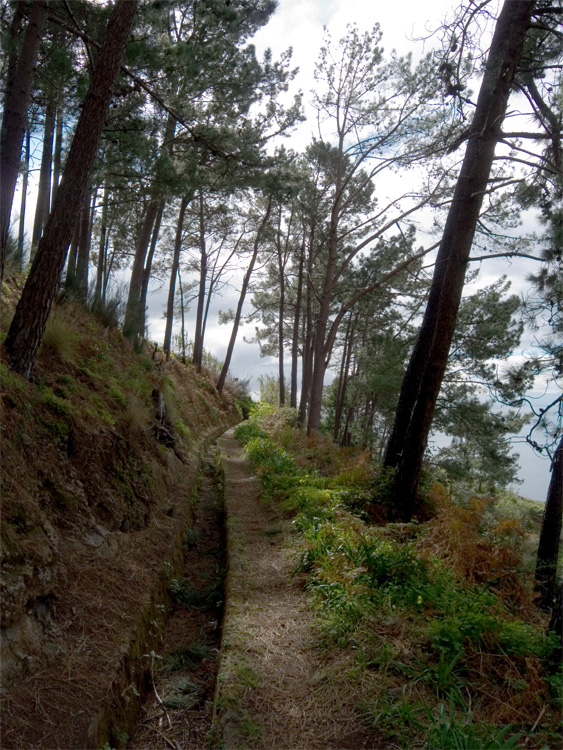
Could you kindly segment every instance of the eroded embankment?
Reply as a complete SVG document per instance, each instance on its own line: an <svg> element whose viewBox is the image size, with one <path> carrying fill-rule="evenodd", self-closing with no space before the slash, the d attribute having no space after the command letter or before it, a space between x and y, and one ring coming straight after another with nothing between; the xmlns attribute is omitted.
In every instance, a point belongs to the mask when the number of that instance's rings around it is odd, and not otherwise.
<svg viewBox="0 0 563 750"><path fill-rule="evenodd" d="M142 695L151 687L151 652L157 652L171 603L170 582L184 577L184 546L187 530L193 527L195 484L199 463L199 453L195 452L181 464L182 480L153 513L150 523L143 529L127 532L101 532L91 544L77 543L70 536L63 541L72 561L72 573L58 598L48 625L48 634L55 656L32 675L15 683L2 697L2 750L70 750L76 748L123 748L127 746L137 718Z"/></svg>
<svg viewBox="0 0 563 750"><path fill-rule="evenodd" d="M202 463L192 523L184 535L184 564L180 576L172 581L171 586L174 596L174 606L165 628L162 644L151 658L151 686L144 703L128 750L144 750L168 746L190 750L198 750L207 747L213 714L213 699L217 669L224 593L225 549L221 477L208 451L209 458Z"/></svg>

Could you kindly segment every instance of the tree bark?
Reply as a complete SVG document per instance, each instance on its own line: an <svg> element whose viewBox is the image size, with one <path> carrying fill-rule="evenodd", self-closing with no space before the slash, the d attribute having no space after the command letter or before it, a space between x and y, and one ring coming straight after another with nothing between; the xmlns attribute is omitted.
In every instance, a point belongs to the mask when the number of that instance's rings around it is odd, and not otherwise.
<svg viewBox="0 0 563 750"><path fill-rule="evenodd" d="M51 205L54 205L60 179L61 171L62 154L63 132L63 115L62 106L57 106L55 136L55 143L53 157L53 172L51 194Z"/></svg>
<svg viewBox="0 0 563 750"><path fill-rule="evenodd" d="M486 189L512 86L521 56L522 49L535 4L534 0L506 0L497 21L465 153L438 254L426 312L403 382L393 428L387 448L384 466L395 471L390 500L396 515L406 521L412 517L429 432L436 402L445 371L464 283L465 273L484 194Z"/></svg>
<svg viewBox="0 0 563 750"><path fill-rule="evenodd" d="M31 254L33 258L49 213L50 207L52 163L53 157L53 144L55 125L56 109L53 101L47 101L45 116L41 165L34 225L33 229Z"/></svg>
<svg viewBox="0 0 563 750"><path fill-rule="evenodd" d="M173 260L172 264L167 305L166 323L163 350L166 355L167 361L170 357L171 349L172 328L174 315L175 285L178 272L180 255L182 244L182 239L183 227L186 209L190 202L192 195L182 198L177 224Z"/></svg>
<svg viewBox="0 0 563 750"><path fill-rule="evenodd" d="M118 74L134 17L137 11L138 0L117 0L112 11L89 89L85 97L54 207L50 215L8 333L5 344L11 368L25 377L31 377L37 353L45 328L53 300L58 288L68 248L80 208L87 190L89 176L105 121L112 94L113 86Z"/></svg>
<svg viewBox="0 0 563 750"><path fill-rule="evenodd" d="M152 232L150 245L143 272L143 277L140 300L140 308L143 314L142 321L142 332L144 332L146 325L146 313L148 289L151 273L153 260L155 253L165 206L165 200L161 198L158 208Z"/></svg>
<svg viewBox="0 0 563 750"><path fill-rule="evenodd" d="M106 247L107 227L108 201L109 197L108 194L107 183L104 183L103 191L100 235L98 247L98 257L94 295L94 303L99 304L102 299L102 293L104 277Z"/></svg>
<svg viewBox="0 0 563 750"><path fill-rule="evenodd" d="M27 119L27 111L32 88L34 69L47 16L48 4L45 0L36 0L32 6L30 18L25 32L19 57L11 56L9 60L0 138L0 290L2 280L8 239L10 216L20 163L21 150ZM14 43L21 33L20 26L25 12L26 2L19 0L11 27L10 34Z"/></svg>
<svg viewBox="0 0 563 750"><path fill-rule="evenodd" d="M97 189L91 199L90 191L86 193L80 213L79 224L79 237L76 261L75 294L77 299L84 303L86 302L88 293L88 277L92 220L97 192Z"/></svg>
<svg viewBox="0 0 563 750"><path fill-rule="evenodd" d="M199 235L200 255L199 282L195 328L194 335L193 357L192 360L197 371L200 372L202 367L203 349L203 324L208 266L205 236L205 221L203 195L200 189L199 198Z"/></svg>
<svg viewBox="0 0 563 750"><path fill-rule="evenodd" d="M270 216L272 200L270 197L265 214L257 231L253 249L253 253L243 281L234 320L231 334L224 363L216 386L219 393L222 392L227 376L242 315L242 310L249 284L251 275L253 270L260 246L262 235Z"/></svg>
<svg viewBox="0 0 563 750"><path fill-rule="evenodd" d="M551 479L546 500L540 535L535 573L536 589L540 595L539 606L548 612L553 609L556 595L557 579L557 570L562 524L563 502L563 437L557 448L552 462L551 473Z"/></svg>
<svg viewBox="0 0 563 750"><path fill-rule="evenodd" d="M303 283L304 258L305 248L303 243L299 260L295 308L292 334L291 365L291 377L290 406L297 409L297 386L298 364L299 340L301 317L302 291Z"/></svg>
<svg viewBox="0 0 563 750"><path fill-rule="evenodd" d="M126 337L134 338L143 335L144 329L144 309L141 309L141 296L145 259L159 205L159 200L153 196L147 207L137 242L130 282L123 331Z"/></svg>
<svg viewBox="0 0 563 750"><path fill-rule="evenodd" d="M27 204L27 196L29 177L30 149L31 130L29 124L26 128L25 139L25 152L23 172L22 183L22 192L20 210L20 215L18 239L17 250L17 259L19 268L23 270L24 260L24 248L25 226L25 220Z"/></svg>

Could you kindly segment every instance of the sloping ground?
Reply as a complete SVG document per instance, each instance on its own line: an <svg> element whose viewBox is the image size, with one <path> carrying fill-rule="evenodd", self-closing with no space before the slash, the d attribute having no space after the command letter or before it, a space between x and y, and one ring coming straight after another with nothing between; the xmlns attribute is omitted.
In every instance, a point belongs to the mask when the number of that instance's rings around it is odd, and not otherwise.
<svg viewBox="0 0 563 750"><path fill-rule="evenodd" d="M194 482L203 446L240 418L231 398L219 397L210 379L177 362L166 364L150 351L135 352L116 329L105 326L76 305L68 303L55 309L31 383L14 376L2 359L0 366L2 393L2 631L2 748L64 748L123 747L150 671L145 655L158 643L170 601L169 582L181 569L183 536L192 519ZM6 298L3 294L2 323L7 323Z"/></svg>
<svg viewBox="0 0 563 750"><path fill-rule="evenodd" d="M357 707L359 696L352 691L346 674L333 659L329 663L315 647L314 615L309 608L301 577L292 575L293 564L287 551L286 541L291 533L290 527L263 503L258 480L243 455L243 449L229 430L219 441L225 478L225 506L229 568L227 578L226 601L221 658L216 696L215 744L224 748L303 749L344 750L387 747L384 739L367 726Z"/></svg>

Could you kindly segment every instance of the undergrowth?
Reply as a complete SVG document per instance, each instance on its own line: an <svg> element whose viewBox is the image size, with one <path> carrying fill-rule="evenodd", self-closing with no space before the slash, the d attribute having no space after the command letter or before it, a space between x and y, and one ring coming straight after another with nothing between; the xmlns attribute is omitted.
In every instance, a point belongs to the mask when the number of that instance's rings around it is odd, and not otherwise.
<svg viewBox="0 0 563 750"><path fill-rule="evenodd" d="M265 494L292 521L295 534L295 572L304 573L319 622L319 646L330 654L346 654L350 681L359 686L364 719L401 748L548 748L558 746L561 727L561 678L553 666L558 647L554 634L546 634L546 620L534 604L532 569L523 552L529 536L529 509L501 501L491 497L452 498L439 483L430 484L428 507L434 508L432 517L422 523L373 525L373 519L386 517L386 507L373 507L380 479L368 456L341 450L320 435L311 440L295 427L294 411L262 405L234 433L246 446L246 453L261 478Z"/></svg>

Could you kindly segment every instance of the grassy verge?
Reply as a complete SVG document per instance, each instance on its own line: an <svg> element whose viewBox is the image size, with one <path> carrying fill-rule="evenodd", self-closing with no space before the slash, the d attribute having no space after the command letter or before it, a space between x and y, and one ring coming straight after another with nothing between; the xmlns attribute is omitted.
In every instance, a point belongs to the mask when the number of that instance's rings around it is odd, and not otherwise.
<svg viewBox="0 0 563 750"><path fill-rule="evenodd" d="M512 501L508 514L506 499L480 496L456 499L437 482L430 482L418 524L385 524L386 508L377 498L384 480L367 456L341 450L320 436L308 440L294 425L293 411L262 406L234 433L246 446L246 452L261 478L267 498L293 519L296 569L307 574L307 585L319 617L318 645L346 665L348 681L360 695L366 721L386 734L390 742L401 748L548 748L560 745L562 674L557 670L555 637L546 634L546 620L534 604L532 576L526 546L533 523L525 506L520 514Z"/></svg>

